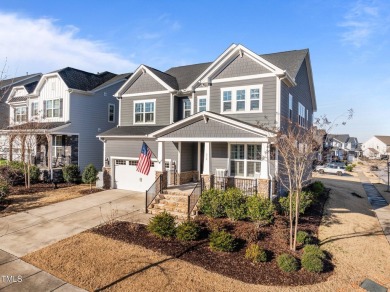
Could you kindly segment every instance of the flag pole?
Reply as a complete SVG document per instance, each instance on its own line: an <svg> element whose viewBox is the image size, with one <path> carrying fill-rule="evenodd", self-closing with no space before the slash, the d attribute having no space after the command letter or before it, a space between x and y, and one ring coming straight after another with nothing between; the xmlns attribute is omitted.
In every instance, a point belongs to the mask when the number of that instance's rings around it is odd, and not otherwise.
<svg viewBox="0 0 390 292"><path fill-rule="evenodd" d="M150 150L153 155L157 160L158 163L160 163L162 162L158 160L158 158L147 144L144 140L142 140Z"/></svg>

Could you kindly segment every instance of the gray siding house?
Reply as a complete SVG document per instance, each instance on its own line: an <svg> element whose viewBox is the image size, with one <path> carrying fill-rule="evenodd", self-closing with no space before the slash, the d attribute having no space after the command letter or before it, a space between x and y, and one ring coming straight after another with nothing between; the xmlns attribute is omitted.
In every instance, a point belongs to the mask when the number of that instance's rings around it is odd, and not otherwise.
<svg viewBox="0 0 390 292"><path fill-rule="evenodd" d="M20 86L13 87L6 102L10 107L10 124L6 131L9 137L8 159L27 160L27 154L34 163L42 168L55 168L70 164L77 164L81 170L90 163L94 164L97 168L103 167L103 144L95 137L100 133L104 132L118 125L118 117L119 105L118 100L112 96L124 83L131 74L124 74L118 75L108 72L95 74L68 67L43 75L38 81ZM31 153L26 153L26 148L16 134L24 131L34 135L34 146Z"/></svg>
<svg viewBox="0 0 390 292"><path fill-rule="evenodd" d="M142 64L115 94L119 101L119 122L117 127L98 135L104 146L104 159L105 187L142 191L147 190L161 174L164 187L174 184L178 185L201 180L206 187L215 187L219 184L241 187L256 186L256 191L268 197L276 192L275 182L278 166L278 158L271 144L272 132L263 128L284 128L289 120L303 127L310 127L313 121L312 114L317 109L309 53L308 49L261 55L256 54L242 45L233 44L213 62L171 68L164 72ZM149 175L143 175L135 170L143 141L155 154Z"/></svg>

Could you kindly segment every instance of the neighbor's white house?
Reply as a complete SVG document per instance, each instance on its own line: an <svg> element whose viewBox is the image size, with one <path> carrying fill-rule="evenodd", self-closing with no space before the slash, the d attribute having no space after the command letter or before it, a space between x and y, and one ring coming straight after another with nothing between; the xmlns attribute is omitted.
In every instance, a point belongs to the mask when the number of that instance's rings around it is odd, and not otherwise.
<svg viewBox="0 0 390 292"><path fill-rule="evenodd" d="M383 155L389 155L390 153L390 136L374 136L362 144L362 149L364 157L373 158L371 159L380 158L382 154Z"/></svg>

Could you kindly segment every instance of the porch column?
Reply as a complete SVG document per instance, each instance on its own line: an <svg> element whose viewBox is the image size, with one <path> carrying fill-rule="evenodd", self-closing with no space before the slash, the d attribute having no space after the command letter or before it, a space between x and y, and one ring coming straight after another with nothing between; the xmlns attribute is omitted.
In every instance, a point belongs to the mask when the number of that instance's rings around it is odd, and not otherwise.
<svg viewBox="0 0 390 292"><path fill-rule="evenodd" d="M160 188L162 189L166 189L168 185L168 181L167 172L165 166L165 143L161 141L158 141L158 161L155 165L155 167L156 173L155 171L156 179L161 175L162 175L162 185L160 186L159 184L157 187L158 191Z"/></svg>
<svg viewBox="0 0 390 292"><path fill-rule="evenodd" d="M204 160L203 167L203 172L201 176L203 180L205 189L210 189L214 187L214 175L211 173L212 169L212 146L211 142L205 142L204 149L204 153L203 162Z"/></svg>
<svg viewBox="0 0 390 292"><path fill-rule="evenodd" d="M203 174L205 175L209 175L211 174L212 166L212 151L211 142L205 142L204 153L204 159Z"/></svg>
<svg viewBox="0 0 390 292"><path fill-rule="evenodd" d="M182 146L182 142L178 142L178 151L177 166L177 172L180 173L181 173L181 158Z"/></svg>
<svg viewBox="0 0 390 292"><path fill-rule="evenodd" d="M48 134L46 135L47 141L47 165L50 171L52 168L52 135Z"/></svg>
<svg viewBox="0 0 390 292"><path fill-rule="evenodd" d="M200 158L201 154L201 144L199 141L197 144L197 163L198 177L199 175L198 179L200 180L201 174L201 156Z"/></svg>
<svg viewBox="0 0 390 292"><path fill-rule="evenodd" d="M268 143L262 143L261 146L261 159L262 157L261 163L261 167L260 178L264 179L268 179L268 164L270 161L270 151Z"/></svg>

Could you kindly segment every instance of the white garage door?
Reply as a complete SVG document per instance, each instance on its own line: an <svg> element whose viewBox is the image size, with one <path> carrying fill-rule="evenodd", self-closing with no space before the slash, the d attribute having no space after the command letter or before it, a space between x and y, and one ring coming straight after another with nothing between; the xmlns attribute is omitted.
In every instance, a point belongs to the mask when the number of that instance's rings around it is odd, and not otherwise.
<svg viewBox="0 0 390 292"><path fill-rule="evenodd" d="M130 190L137 191L146 191L154 183L155 179L155 175L154 162L152 162L151 168L149 174L145 175L141 173L136 171L137 160L127 160L119 159L114 161L115 168L114 171L114 180L115 188L120 189Z"/></svg>

